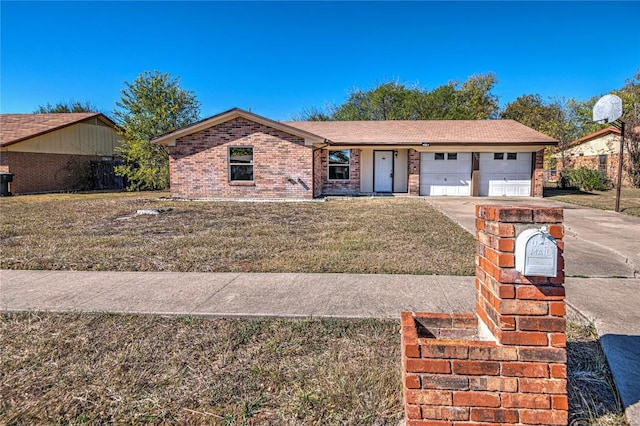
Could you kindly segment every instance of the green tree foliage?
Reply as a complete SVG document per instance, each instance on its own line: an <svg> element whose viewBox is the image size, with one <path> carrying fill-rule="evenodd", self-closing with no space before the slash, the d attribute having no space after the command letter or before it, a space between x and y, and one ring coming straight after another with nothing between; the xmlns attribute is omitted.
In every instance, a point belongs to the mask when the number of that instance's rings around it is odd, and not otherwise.
<svg viewBox="0 0 640 426"><path fill-rule="evenodd" d="M609 126L608 123L592 123L592 115L594 104L605 94L599 94L583 101L572 99L565 101L552 100L545 104L538 95L530 95L522 96L506 106L501 115L502 118L512 118L559 140L561 153L565 152L566 145L571 141ZM610 92L622 98L623 104L623 115L622 120L626 123L625 142L625 163L632 185L640 188L640 122L640 67L634 76L626 81L622 88ZM562 111L561 115L556 113Z"/></svg>
<svg viewBox="0 0 640 426"><path fill-rule="evenodd" d="M495 118L498 112L498 97L490 93L497 81L495 74L489 73L490 74L475 75L468 78L460 87L457 91L457 103L465 119L473 119L478 120L482 119Z"/></svg>
<svg viewBox="0 0 640 426"><path fill-rule="evenodd" d="M559 140L561 145L577 138L581 131L579 124L576 120L582 117L576 117L580 105L574 99L564 100L566 99L553 98L548 101L544 101L539 94L529 94L518 97L512 102L507 104L501 113L499 118L506 119L512 119L554 138Z"/></svg>
<svg viewBox="0 0 640 426"><path fill-rule="evenodd" d="M640 74L640 67L635 74L632 78L627 79L622 88L611 92L621 98L623 103L623 115L621 119L625 122L625 164L628 175L633 186L640 189ZM587 123L582 126L581 136L611 125L607 124L588 123L592 119L592 107L603 94L595 96L580 104L579 110L577 114L579 120Z"/></svg>
<svg viewBox="0 0 640 426"><path fill-rule="evenodd" d="M415 120L458 119L482 119L495 118L498 111L498 99L491 92L497 81L495 74L472 75L463 83L454 82L438 87L431 91L414 86L410 86L396 82L383 82L371 90L353 89L344 104L326 107L327 113L314 108L304 110L294 118L312 121L325 120L341 120L345 121L364 120Z"/></svg>
<svg viewBox="0 0 640 426"><path fill-rule="evenodd" d="M640 117L636 115L625 118L625 153L627 170L630 181L635 188L640 188Z"/></svg>
<svg viewBox="0 0 640 426"><path fill-rule="evenodd" d="M168 151L166 147L149 143L153 138L191 124L199 119L200 105L193 92L184 90L180 87L179 78L174 78L168 73L152 72L144 71L131 83L125 82L125 89L121 90L121 100L117 101L114 116L123 140L117 149L125 164L116 168L116 173L126 178L129 184L128 190L155 189L166 189L169 184Z"/></svg>
<svg viewBox="0 0 640 426"><path fill-rule="evenodd" d="M640 68L638 68L635 75L631 78L626 80L625 85L620 90L613 92L616 94L623 100L623 119L630 121L636 121L640 115Z"/></svg>
<svg viewBox="0 0 640 426"><path fill-rule="evenodd" d="M623 87L617 90L612 90L611 93L620 97L623 102L623 121L635 120L640 114L640 67L632 78L627 79ZM607 123L592 123L592 116L593 107L597 101L606 94L598 94L584 101L576 101L573 106L574 112L573 120L579 128L579 133L578 137L588 134L609 126Z"/></svg>
<svg viewBox="0 0 640 426"><path fill-rule="evenodd" d="M39 105L37 109L33 112L37 114L60 113L74 113L95 112L99 112L96 106L87 101L83 102L78 101L74 100L68 101L61 101L52 106L51 102L44 105Z"/></svg>
<svg viewBox="0 0 640 426"><path fill-rule="evenodd" d="M625 151L627 171L632 184L635 188L640 188L640 67L632 78L627 80L621 90L615 92L623 100L623 119L625 122Z"/></svg>
<svg viewBox="0 0 640 426"><path fill-rule="evenodd" d="M611 182L597 170L590 169L586 167L580 167L580 168L568 170L566 176L568 182L568 186L578 188L585 191L597 190L601 191L609 189L612 187Z"/></svg>
<svg viewBox="0 0 640 426"><path fill-rule="evenodd" d="M538 94L528 94L519 97L507 104L500 114L500 118L514 120L558 140L558 148L562 154L569 143L579 136L581 129L576 119L579 105L574 99L567 100L559 98L553 98L546 101ZM555 152L555 147L548 147L545 151L545 168L555 168L556 160L553 156ZM563 164L567 163L563 155Z"/></svg>

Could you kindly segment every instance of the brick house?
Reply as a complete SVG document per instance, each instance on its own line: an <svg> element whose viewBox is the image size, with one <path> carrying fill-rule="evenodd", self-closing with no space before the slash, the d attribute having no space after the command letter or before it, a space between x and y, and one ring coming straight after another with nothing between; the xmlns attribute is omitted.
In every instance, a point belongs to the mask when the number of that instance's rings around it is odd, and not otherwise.
<svg viewBox="0 0 640 426"><path fill-rule="evenodd" d="M9 185L12 193L31 193L87 189L90 184L87 170L91 170L92 164L94 168L102 162L111 164L115 154L114 150L118 141L115 123L101 113L57 113L53 114L0 114L0 172L14 174L14 181Z"/></svg>
<svg viewBox="0 0 640 426"><path fill-rule="evenodd" d="M325 195L393 194L469 196L542 196L543 172L543 151L546 145L557 145L557 141L513 120L487 120L278 122L240 109L235 108L156 138L152 142L169 147L172 198L268 198L309 199Z"/></svg>
<svg viewBox="0 0 640 426"><path fill-rule="evenodd" d="M621 134L620 130L615 127L610 126L584 136L569 143L564 152L557 152L553 157L557 163L556 168L559 172L566 168L570 168L575 169L585 167L594 170L598 170L602 176L606 177L613 182L617 182L619 158ZM624 184L629 182L626 167L624 167L622 176ZM628 157L626 157L625 166L627 165ZM563 164L563 159L567 163Z"/></svg>

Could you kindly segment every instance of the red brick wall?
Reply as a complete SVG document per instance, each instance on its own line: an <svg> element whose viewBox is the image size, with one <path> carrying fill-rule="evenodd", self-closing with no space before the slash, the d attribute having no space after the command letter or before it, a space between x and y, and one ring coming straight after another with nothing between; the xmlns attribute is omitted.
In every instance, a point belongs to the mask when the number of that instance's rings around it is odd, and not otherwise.
<svg viewBox="0 0 640 426"><path fill-rule="evenodd" d="M70 191L86 188L81 180L81 169L91 161L100 159L102 157L79 155L18 152L11 151L0 154L0 161L2 170L15 174L9 190L14 194L40 192Z"/></svg>
<svg viewBox="0 0 640 426"><path fill-rule="evenodd" d="M322 195L323 186L322 183L322 168L323 164L322 160L324 149L314 149L313 156L313 168L314 190L314 197L318 197Z"/></svg>
<svg viewBox="0 0 640 426"><path fill-rule="evenodd" d="M543 187L545 178L544 163L544 150L540 150L531 154L535 156L534 164L534 168L532 176L532 195L535 197L543 197Z"/></svg>
<svg viewBox="0 0 640 426"><path fill-rule="evenodd" d="M178 198L312 198L314 194L312 148L304 145L304 139L240 117L201 131L178 139L175 146L170 148L171 196ZM229 182L228 151L229 146L253 146L254 182Z"/></svg>
<svg viewBox="0 0 640 426"><path fill-rule="evenodd" d="M5 173L9 172L9 163L8 152L4 151L0 151L0 172L4 172Z"/></svg>
<svg viewBox="0 0 640 426"><path fill-rule="evenodd" d="M402 313L402 355L406 425L481 425L485 424L566 425L568 420L568 401L566 391L566 353L563 259L563 243L562 210L557 208L476 206L478 247L476 277L477 301L476 314ZM558 244L558 276L547 283L545 278L521 276L514 268L515 236L524 229L546 225ZM488 330L493 337L489 339L476 332Z"/></svg>
<svg viewBox="0 0 640 426"><path fill-rule="evenodd" d="M567 157L567 168L574 169L585 167L594 170L599 171L599 156L579 156L575 157ZM606 161L606 175L612 184L616 185L618 173L619 154L608 154ZM632 185L628 175L629 158L625 151L622 179L623 185ZM562 170L564 166L561 157L557 163L557 169L558 171Z"/></svg>
<svg viewBox="0 0 640 426"><path fill-rule="evenodd" d="M349 172L350 176L350 180L336 180L330 181L328 178L328 149L321 149L320 168L320 178L322 185L322 194L327 195L357 195L360 191L360 158L361 150L357 149L350 149L350 168Z"/></svg>
<svg viewBox="0 0 640 426"><path fill-rule="evenodd" d="M409 170L408 183L409 194L416 195L420 195L420 152L410 149L409 152L408 166Z"/></svg>

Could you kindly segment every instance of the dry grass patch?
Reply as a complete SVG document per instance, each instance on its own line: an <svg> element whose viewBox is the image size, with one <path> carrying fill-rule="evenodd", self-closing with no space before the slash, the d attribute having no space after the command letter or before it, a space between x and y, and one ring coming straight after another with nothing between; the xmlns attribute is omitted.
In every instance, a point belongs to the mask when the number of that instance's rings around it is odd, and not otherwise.
<svg viewBox="0 0 640 426"><path fill-rule="evenodd" d="M583 192L579 190L565 190L554 188L545 188L544 193L544 197L552 200L556 200L588 207L604 210L615 210L616 190ZM640 189L636 188L621 188L620 211L625 214L632 216L640 216Z"/></svg>
<svg viewBox="0 0 640 426"><path fill-rule="evenodd" d="M591 324L580 324L576 322L567 322L567 329L567 361L570 425L579 426L626 426L626 422L620 400L604 353L600 345L595 327Z"/></svg>
<svg viewBox="0 0 640 426"><path fill-rule="evenodd" d="M131 193L24 196L0 199L0 267L12 269L225 272L302 272L472 275L474 271L474 239L470 234L420 198L340 199L319 203L180 202L160 199L165 193ZM137 209L172 209L158 216L135 215Z"/></svg>
<svg viewBox="0 0 640 426"><path fill-rule="evenodd" d="M245 424L396 424L403 417L398 321L309 319L305 320L176 318L99 314L70 314L22 313L0 315L0 396L0 424L108 424L167 423L236 425Z"/></svg>
<svg viewBox="0 0 640 426"><path fill-rule="evenodd" d="M244 424L299 424L396 425L403 416L400 355L399 322L390 320L284 319L239 319L144 316L103 314L3 313L0 320L0 424L129 424L146 423L239 425ZM622 426L626 424L606 362L593 327L568 323L568 382L570 425Z"/></svg>

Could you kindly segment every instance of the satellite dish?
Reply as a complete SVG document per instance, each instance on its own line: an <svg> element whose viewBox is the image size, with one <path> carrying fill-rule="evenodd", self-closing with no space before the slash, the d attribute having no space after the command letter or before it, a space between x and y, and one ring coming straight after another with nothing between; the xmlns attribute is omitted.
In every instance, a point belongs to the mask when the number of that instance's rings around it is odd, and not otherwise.
<svg viewBox="0 0 640 426"><path fill-rule="evenodd" d="M617 95L609 94L600 98L593 107L593 121L596 122L609 123L616 120L622 116L622 100Z"/></svg>

